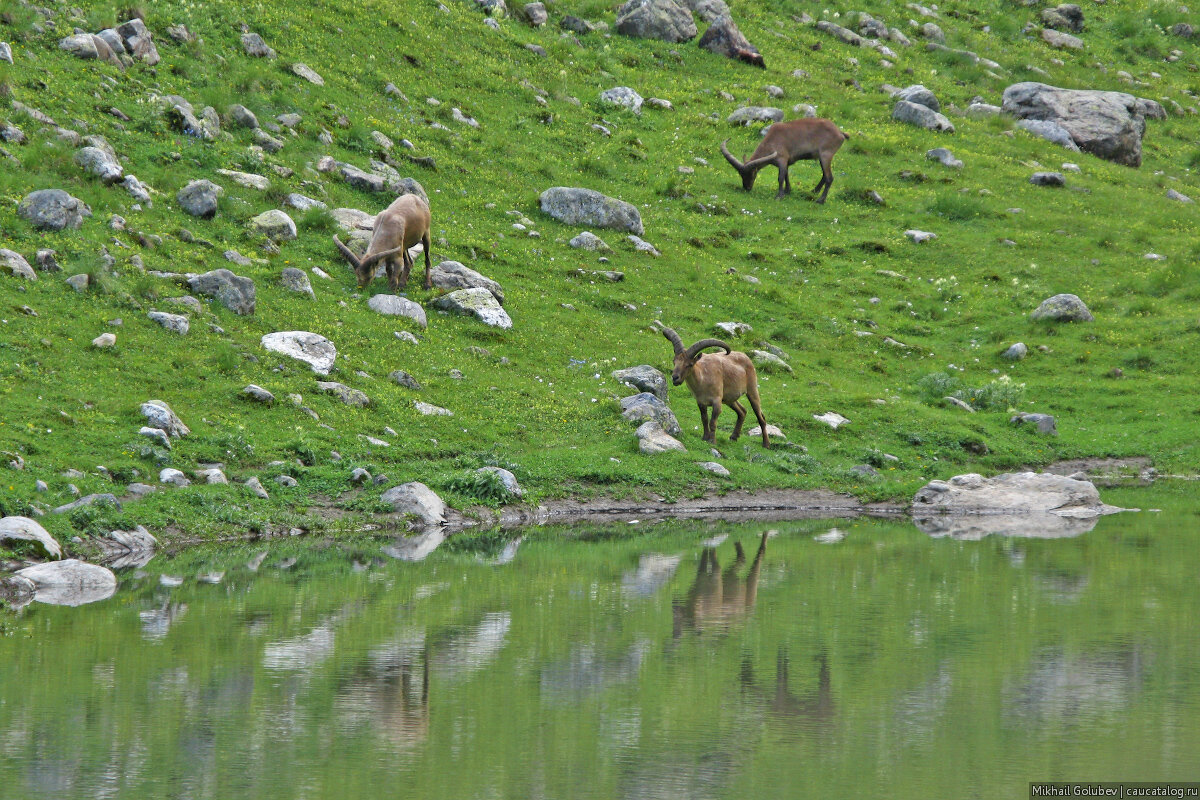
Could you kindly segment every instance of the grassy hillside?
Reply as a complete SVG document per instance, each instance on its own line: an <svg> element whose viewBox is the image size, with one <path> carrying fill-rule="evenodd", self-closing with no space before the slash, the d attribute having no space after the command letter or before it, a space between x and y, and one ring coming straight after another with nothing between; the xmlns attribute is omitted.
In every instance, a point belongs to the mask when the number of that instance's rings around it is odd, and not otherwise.
<svg viewBox="0 0 1200 800"><path fill-rule="evenodd" d="M383 488L420 479L461 507L488 493L463 477L486 463L511 468L531 497L653 491L669 497L723 488L828 486L873 498L904 498L928 479L968 471L995 472L1072 457L1150 455L1161 472L1195 472L1200 281L1195 206L1166 198L1168 188L1200 198L1198 132L1192 93L1200 89L1195 44L1168 31L1178 21L1200 22L1172 3L1087 5L1084 51L1054 51L1040 39L1039 4L944 1L934 21L899 3L870 0L845 8L748 0L733 4L734 19L767 60L764 71L698 49L599 33L564 37L558 24L566 13L613 24L615 6L589 1L549 3L550 23L538 30L510 17L493 30L472 1L155 2L141 8L163 60L124 69L75 58L56 46L75 26L93 32L128 19L128 6L77 0L83 19L52 2L54 28L34 9L8 4L0 40L12 43L15 65L0 63L0 116L25 132L0 171L0 244L33 260L38 248L54 248L64 271L28 282L0 273L0 450L25 468L3 468L0 508L7 515L70 502L69 482L85 493L117 491L133 480L156 483L159 469L221 463L232 481L258 475L272 495L260 501L239 485L166 488L136 503L44 519L63 538L136 524L204 533L327 524L305 512L319 503L357 514L377 510ZM375 214L392 198L364 193L312 168L324 154L364 167L381 155L373 130L396 141L395 156L431 197L435 259L455 259L502 283L514 328L505 332L433 311L417 346L393 335L414 326L367 309L368 296L389 291L381 279L361 293L329 238L338 229L327 212L293 212L300 236L271 253L245 223L294 192ZM671 346L648 326L658 318L692 342L727 320L754 326L738 348L766 340L788 353L795 374L761 373L765 415L793 442L766 452L756 440L728 441L733 413L722 414L716 444L732 477L717 479L695 465L711 458L686 388L670 391L688 453L643 457L615 399L629 393L609 372L646 362L668 370ZM1065 87L1119 90L1162 101L1170 118L1148 122L1140 170L1069 152L998 119L971 120L958 113L976 96L997 104L1006 85L1030 78ZM811 104L852 136L834 160L835 184L824 207L804 196L820 175L811 161L792 167L796 193L776 201L773 168L748 195L717 149L726 137L737 154L751 151L758 131L724 121L738 106ZM592 229L612 246L608 264L566 243L584 228L558 224L539 210L538 194L555 185L589 187L637 205L659 258L636 252L621 233ZM287 112L302 118L278 154L255 155L251 131L227 125L214 143L174 132L150 99L168 93L224 113L240 102L266 123ZM134 211L129 193L86 175L54 128L31 119L14 101L48 114L59 126L108 138L129 172L159 192L152 207ZM355 409L317 391L312 371L259 346L265 332L313 330L338 345L336 380L368 393L372 407ZM214 302L201 314L168 302L187 290L147 271L198 272L227 267L256 281L257 313L238 317ZM799 21L803 11L855 28L859 10L904 30L912 41L887 68L874 50L851 47ZM15 212L27 192L60 187L89 203L94 214L78 232L38 233ZM893 122L886 84L934 89L958 131L942 135ZM165 399L193 431L168 453L137 434L140 403ZM1040 300L1062 291L1078 294L1096 315L1095 323L1053 326L1028 320ZM205 177L225 187L218 215L207 222L181 213L174 196L188 181ZM930 53L910 20L937 22L951 45L1002 63L1002 75L952 54ZM637 114L599 104L599 92L620 85L673 104ZM278 277L285 266L324 269L333 281L312 276L315 300L283 289ZM1060 435L1049 438L1009 423L1012 408L1055 415ZM151 308L191 315L191 332L180 338L146 318ZM1077 162L1064 190L1030 185L1031 173ZM269 191L242 188L215 173L224 167L268 176ZM241 22L279 53L273 61L244 55ZM954 389L974 389L980 410L972 415L941 400ZM956 171L924 158L933 147L948 146L966 165ZM355 466L388 476L383 484L350 489ZM280 399L269 408L240 397L253 382ZM291 73L292 63L307 63L325 79L319 87ZM449 407L455 416L421 417L413 400ZM621 270L621 283L573 275L573 270ZM406 296L429 306L420 265ZM836 431L812 418L829 410L852 420ZM387 380L399 368L423 384L419 393ZM184 23L198 41L176 45L165 30ZM999 354L1020 340L1031 355L1014 364ZM221 258L227 248L261 260L242 268ZM95 350L89 342L104 331L118 334L113 350ZM437 169L404 161L404 138ZM862 462L879 466L880 478L861 478L847 471ZM80 294L62 279L86 271L93 280ZM919 246L903 235L911 227L939 235ZM286 472L300 481L288 490L270 479ZM452 108L480 122L478 130L454 120ZM319 422L284 398L296 392ZM112 214L127 219L127 231L109 229ZM134 233L162 238L145 248Z"/></svg>

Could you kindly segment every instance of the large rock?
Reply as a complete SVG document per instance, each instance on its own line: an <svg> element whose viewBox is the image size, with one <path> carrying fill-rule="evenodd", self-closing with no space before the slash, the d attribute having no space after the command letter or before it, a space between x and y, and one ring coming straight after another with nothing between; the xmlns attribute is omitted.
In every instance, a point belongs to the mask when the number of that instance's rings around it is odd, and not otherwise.
<svg viewBox="0 0 1200 800"><path fill-rule="evenodd" d="M69 559L37 565L20 570L16 574L33 582L36 587L35 601L55 605L76 606L106 599L116 593L117 581L112 571L106 568L74 559Z"/></svg>
<svg viewBox="0 0 1200 800"><path fill-rule="evenodd" d="M485 324L503 329L512 328L512 321L491 292L483 288L469 288L451 292L433 301L435 307L455 313L470 315L475 317Z"/></svg>
<svg viewBox="0 0 1200 800"><path fill-rule="evenodd" d="M59 42L59 48L81 59L96 59L123 68L123 65L118 55L106 41L99 36L88 33L81 33L63 38Z"/></svg>
<svg viewBox="0 0 1200 800"><path fill-rule="evenodd" d="M1141 166L1141 142L1145 129L1144 109L1137 98L1129 94L1118 92L1062 89L1035 82L1024 82L1009 86L1003 93L1003 109L1019 119L1048 120L1061 125L1080 149L1107 160L1130 166Z"/></svg>
<svg viewBox="0 0 1200 800"><path fill-rule="evenodd" d="M159 63L160 59L151 33L141 18L133 18L119 26L116 30L120 37L126 52L134 58L142 60L148 65L153 66Z"/></svg>
<svg viewBox="0 0 1200 800"><path fill-rule="evenodd" d="M504 304L504 291L498 283L456 261L444 261L434 266L431 278L433 286L448 291L469 288L483 288L490 292L500 304Z"/></svg>
<svg viewBox="0 0 1200 800"><path fill-rule="evenodd" d="M86 147L77 151L74 158L75 162L106 184L116 183L123 178L123 167L111 154L97 147Z"/></svg>
<svg viewBox="0 0 1200 800"><path fill-rule="evenodd" d="M893 119L930 130L946 132L954 132L955 128L945 116L933 110L926 106L905 100L900 100L895 104L892 114Z"/></svg>
<svg viewBox="0 0 1200 800"><path fill-rule="evenodd" d="M166 402L158 400L151 400L142 404L139 411L148 421L151 427L165 431L168 435L174 438L181 438L190 434L190 430L180 419Z"/></svg>
<svg viewBox="0 0 1200 800"><path fill-rule="evenodd" d="M716 19L699 39L698 46L711 52L761 67L765 66L763 58L755 46L746 39L728 14L724 14Z"/></svg>
<svg viewBox="0 0 1200 800"><path fill-rule="evenodd" d="M307 363L318 374L327 375L336 361L337 353L335 345L328 339L315 333L300 331L286 331L266 334L261 339L262 346L266 349Z"/></svg>
<svg viewBox="0 0 1200 800"><path fill-rule="evenodd" d="M589 189L568 187L553 187L540 194L541 211L566 224L608 228L642 235L644 231L641 218L637 208L633 205Z"/></svg>
<svg viewBox="0 0 1200 800"><path fill-rule="evenodd" d="M96 543L104 554L102 560L109 569L124 569L144 566L153 558L158 543L155 537L139 524L133 531L110 531L107 536L96 538Z"/></svg>
<svg viewBox="0 0 1200 800"><path fill-rule="evenodd" d="M413 320L422 328L427 328L427 316L424 308L417 303L408 299L394 295L378 294L371 297L368 302L368 307L380 314L391 316L400 316Z"/></svg>
<svg viewBox="0 0 1200 800"><path fill-rule="evenodd" d="M249 224L252 229L267 236L275 241L291 241L297 239L297 228L295 222L283 211L276 209L271 209L251 219Z"/></svg>
<svg viewBox="0 0 1200 800"><path fill-rule="evenodd" d="M750 125L754 123L768 123L783 122L785 114L782 109L771 107L748 106L737 109L728 116L726 121L731 124L742 125Z"/></svg>
<svg viewBox="0 0 1200 800"><path fill-rule="evenodd" d="M59 189L46 189L32 192L23 199L18 209L18 214L36 228L43 230L59 231L65 229L80 229L83 219L92 216L91 209L82 201Z"/></svg>
<svg viewBox="0 0 1200 800"><path fill-rule="evenodd" d="M360 169L350 164L342 164L340 170L344 180L353 188L374 193L381 192L387 188L387 181L383 176Z"/></svg>
<svg viewBox="0 0 1200 800"><path fill-rule="evenodd" d="M324 86L324 79L310 67L302 63L297 63L292 65L292 72L299 77L304 79L317 86Z"/></svg>
<svg viewBox="0 0 1200 800"><path fill-rule="evenodd" d="M0 517L0 543L7 541L30 541L38 544L47 557L56 559L61 558L62 552L59 543L36 521L27 517L19 516Z"/></svg>
<svg viewBox="0 0 1200 800"><path fill-rule="evenodd" d="M227 269L219 269L188 278L188 285L192 291L202 295L213 297L224 306L238 315L249 315L254 313L256 305L256 288L253 279L237 275Z"/></svg>
<svg viewBox="0 0 1200 800"><path fill-rule="evenodd" d="M613 371L611 377L642 392L651 394L664 403L667 401L668 393L666 378L662 372L650 365L640 365L630 368Z"/></svg>
<svg viewBox="0 0 1200 800"><path fill-rule="evenodd" d="M1070 49L1079 50L1084 48L1084 42L1080 39L1070 34L1047 28L1042 31L1042 39L1050 46L1061 49Z"/></svg>
<svg viewBox="0 0 1200 800"><path fill-rule="evenodd" d="M239 127L251 129L255 129L259 128L259 122L255 114L243 105L239 104L235 104L230 106L227 112L228 121Z"/></svg>
<svg viewBox="0 0 1200 800"><path fill-rule="evenodd" d="M647 421L637 428L636 435L639 441L639 451L645 454L654 454L673 451L686 452L686 448L682 443L666 432L654 421Z"/></svg>
<svg viewBox="0 0 1200 800"><path fill-rule="evenodd" d="M445 520L446 505L437 494L422 482L411 482L391 488L383 493L381 500L391 506L396 513L417 515L425 526L440 526Z"/></svg>
<svg viewBox="0 0 1200 800"><path fill-rule="evenodd" d="M1091 482L1053 474L1025 472L1004 474L989 478L974 474L958 475L947 481L933 480L914 495L911 512L919 527L935 535L947 535L959 538L977 538L990 532L1043 537L1074 535L1087 529L1071 523L1062 523L1061 519L1086 520L1121 510L1101 502L1097 489ZM988 516L987 520L976 520L965 526L946 521L942 516Z"/></svg>
<svg viewBox="0 0 1200 800"><path fill-rule="evenodd" d="M315 298L315 294L307 274L302 270L292 267L286 267L282 270L281 277L281 284L289 290L301 294L305 294L311 298Z"/></svg>
<svg viewBox="0 0 1200 800"><path fill-rule="evenodd" d="M193 180L178 192L176 198L182 210L189 215L206 219L211 218L216 214L218 207L218 198L223 192L223 188L207 180Z"/></svg>
<svg viewBox="0 0 1200 800"><path fill-rule="evenodd" d="M682 431L680 424L666 403L654 394L647 391L620 399L623 418L635 422L651 421L658 425L661 430L673 436L679 436Z"/></svg>
<svg viewBox="0 0 1200 800"><path fill-rule="evenodd" d="M232 170L224 169L217 169L217 174L228 178L238 185L260 191L265 191L269 190L271 185L269 179L260 175Z"/></svg>
<svg viewBox="0 0 1200 800"><path fill-rule="evenodd" d="M671 43L687 42L696 37L698 30L690 10L674 0L629 0L617 11L616 24L617 32L630 37L659 40Z"/></svg>
<svg viewBox="0 0 1200 800"><path fill-rule="evenodd" d="M931 110L937 112L941 111L940 103L933 92L922 85L918 84L908 86L893 93L892 96L898 100L904 100L921 105L925 106Z"/></svg>
<svg viewBox="0 0 1200 800"><path fill-rule="evenodd" d="M276 58L276 52L266 44L260 34L250 32L248 33L243 33L241 37L241 42L245 53L251 57Z"/></svg>
<svg viewBox="0 0 1200 800"><path fill-rule="evenodd" d="M1042 320L1072 322L1093 322L1094 318L1087 306L1077 295L1064 293L1050 297L1043 301L1031 315L1031 320Z"/></svg>
<svg viewBox="0 0 1200 800"><path fill-rule="evenodd" d="M150 311L147 315L150 319L170 331L184 336L188 333L190 325L188 318L185 316L156 311Z"/></svg>
<svg viewBox="0 0 1200 800"><path fill-rule="evenodd" d="M712 23L721 17L730 15L730 10L725 0L686 0L686 5L692 10L693 14L697 16L706 23Z"/></svg>
<svg viewBox="0 0 1200 800"><path fill-rule="evenodd" d="M13 64L13 57L11 47L7 42L0 42L0 61L7 62L5 63Z"/></svg>
<svg viewBox="0 0 1200 800"><path fill-rule="evenodd" d="M15 277L21 278L30 281L37 281L37 274L21 254L11 250L0 248L0 274L8 273Z"/></svg>
<svg viewBox="0 0 1200 800"><path fill-rule="evenodd" d="M7 604L9 609L20 609L33 600L37 590L36 584L26 578L20 576L0 574L0 600Z"/></svg>
<svg viewBox="0 0 1200 800"><path fill-rule="evenodd" d="M636 114L640 114L644 99L632 88L622 86L605 90L600 93L599 99L602 104L613 105L629 109Z"/></svg>
<svg viewBox="0 0 1200 800"><path fill-rule="evenodd" d="M1042 24L1053 29L1078 33L1083 31L1084 25L1084 18L1080 6L1073 4L1062 4L1056 7L1043 9L1041 13Z"/></svg>
<svg viewBox="0 0 1200 800"><path fill-rule="evenodd" d="M842 26L827 20L821 20L815 23L815 28L837 38L847 44L856 47L862 46L864 43L862 36Z"/></svg>

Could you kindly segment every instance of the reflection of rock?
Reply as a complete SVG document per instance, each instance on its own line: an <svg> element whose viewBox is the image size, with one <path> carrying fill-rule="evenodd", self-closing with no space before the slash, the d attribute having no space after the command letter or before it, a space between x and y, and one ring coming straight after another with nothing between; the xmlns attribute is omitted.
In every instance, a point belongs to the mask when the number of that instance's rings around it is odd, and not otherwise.
<svg viewBox="0 0 1200 800"><path fill-rule="evenodd" d="M1070 655L1058 650L1043 652L1034 657L1029 673L1022 683L1005 691L1005 714L1019 719L1023 726L1039 726L1049 723L1078 723L1084 720L1097 718L1116 719L1119 712L1133 701L1133 697L1141 688L1144 678L1144 669L1140 652L1134 649L1091 655Z"/></svg>
<svg viewBox="0 0 1200 800"><path fill-rule="evenodd" d="M622 588L625 593L635 596L642 597L653 595L663 586L670 581L682 559L681 555L644 554L640 556L637 569L625 572L622 577Z"/></svg>
<svg viewBox="0 0 1200 800"><path fill-rule="evenodd" d="M264 648L262 664L266 669L307 671L331 656L334 649L335 637L333 628L327 625L315 628L305 635L267 644Z"/></svg>
<svg viewBox="0 0 1200 800"><path fill-rule="evenodd" d="M507 641L507 635L511 625L511 614L505 611L485 614L479 624L465 632L452 633L439 638L431 644L433 669L440 679L448 682L462 678L481 669L496 657Z"/></svg>
<svg viewBox="0 0 1200 800"><path fill-rule="evenodd" d="M188 608L187 604L166 602L160 608L139 612L139 618L141 622L143 637L149 640L159 640L165 637L174 621L182 617L186 612Z"/></svg>
<svg viewBox="0 0 1200 800"><path fill-rule="evenodd" d="M613 656L606 656L597 652L595 645L589 642L575 647L565 661L550 665L542 670L540 681L542 698L565 702L576 702L614 686L635 680L645 657L652 647L648 640L638 640L623 653Z"/></svg>
<svg viewBox="0 0 1200 800"><path fill-rule="evenodd" d="M976 541L992 534L1007 536L1037 538L1067 538L1087 533L1095 527L1099 517L1083 518L1062 517L1051 513L1021 514L951 514L931 516L918 516L914 508L913 522L919 530L936 538L947 537L962 540Z"/></svg>
<svg viewBox="0 0 1200 800"><path fill-rule="evenodd" d="M107 599L115 593L117 586L116 576L106 568L74 559L39 564L20 570L16 574L32 581L38 587L34 599L38 602L56 605L76 606Z"/></svg>
<svg viewBox="0 0 1200 800"><path fill-rule="evenodd" d="M144 566L154 557L157 539L139 524L133 531L111 531L107 537L98 537L96 542L104 553L103 562L113 570Z"/></svg>
<svg viewBox="0 0 1200 800"><path fill-rule="evenodd" d="M403 561L421 561L440 546L446 539L443 528L435 528L424 534L406 537L398 540L395 544L382 548L384 554Z"/></svg>

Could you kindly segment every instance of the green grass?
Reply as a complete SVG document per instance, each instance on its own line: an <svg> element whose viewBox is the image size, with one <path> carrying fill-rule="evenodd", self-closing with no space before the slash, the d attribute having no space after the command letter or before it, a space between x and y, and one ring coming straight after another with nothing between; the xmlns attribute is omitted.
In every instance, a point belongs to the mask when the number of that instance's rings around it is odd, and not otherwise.
<svg viewBox="0 0 1200 800"><path fill-rule="evenodd" d="M23 455L25 470L0 469L0 502L6 513L70 501L69 482L85 492L120 490L98 471L155 484L159 469L220 462L234 481L258 474L273 496L261 502L240 486L163 489L121 513L159 532L204 536L290 524L331 525L307 509L373 510L388 485L423 479L457 505L496 499L464 476L491 462L515 471L530 500L579 493L684 495L706 489L828 486L874 499L904 499L926 480L970 470L992 472L1083 456L1151 456L1162 472L1197 472L1197 376L1192 355L1200 339L1194 208L1165 199L1167 187L1199 198L1196 116L1149 122L1140 170L1065 151L998 121L957 116L976 94L995 104L1008 83L1031 78L1065 86L1120 90L1195 106L1194 52L1165 28L1188 17L1171 4L1087 6L1086 51L1057 52L1020 28L1039 11L1002 1L940 4L948 42L1002 63L998 78L959 57L897 46L896 69L792 19L792 10L753 0L734 10L740 27L765 55L761 72L696 48L594 34L562 40L557 23L567 13L614 22L606 4L551 5L551 24L537 31L508 18L493 32L471 3L449 0L446 7L377 1L251 4L217 3L157 3L143 8L163 61L122 70L74 59L57 48L58 32L34 33L39 16L19 7L0 28L18 63L0 66L0 119L21 126L29 141L4 145L21 163L0 169L1 244L28 257L50 246L64 269L27 285L0 275L0 450ZM431 310L428 331L367 310L367 296L388 290L380 280L361 293L329 239L337 229L328 212L294 213L301 237L272 255L244 224L292 191L373 213L388 203L311 169L323 154L367 167L377 129L397 143L395 157L431 196L435 258L459 260L503 284L514 329L503 333ZM670 392L689 453L643 457L616 401L628 391L608 374L643 362L669 369L670 345L648 325L657 318L691 341L714 334L714 322L737 319L755 328L739 348L767 341L787 351L795 374L761 374L765 416L808 452L728 440L733 414L722 414L716 442L733 477L717 480L694 465L711 457L686 388ZM740 104L814 104L852 136L833 163L837 183L823 207L806 196L819 174L812 161L793 165L794 194L777 202L770 169L748 195L716 149L723 138L737 154L751 150L759 134L723 121ZM583 185L638 205L658 259L636 253L620 233L594 230L613 247L606 264L565 244L581 230L542 215L537 196L552 185ZM251 132L230 127L212 144L177 135L153 111L150 94L182 94L198 107L243 102L264 124L287 112L304 118L279 154L253 155ZM152 208L135 210L127 193L84 176L55 132L12 110L14 98L83 133L105 135L133 173L158 191ZM373 406L354 410L317 391L309 369L261 349L262 334L295 328L328 335L341 353L332 378L367 392ZM149 271L200 272L227 266L257 282L258 312L241 318L212 303L197 315L169 302L187 288L137 268L135 254ZM88 202L95 214L79 232L37 233L14 213L25 193L58 186ZM894 124L883 85L921 82L936 92L958 129L950 136ZM194 432L167 452L138 436L139 404L154 397L168 401ZM1090 325L1044 326L1027 320L1041 299L1062 291L1080 294L1098 318ZM176 209L175 192L193 178L212 178L227 190L214 220L191 219ZM930 373L952 374L983 408L974 416L928 399L919 382ZM599 106L599 92L621 84L672 102L671 112L647 107L640 116ZM123 6L83 0L80 21L59 10L58 30L120 21ZM1008 424L1008 407L1056 415L1060 436L1047 439ZM310 274L317 300L284 290L278 273L287 266L325 270L332 282ZM233 19L244 21L280 53L275 61L246 58ZM1064 192L1028 185L1031 172L1076 161ZM152 308L192 316L188 337L171 336L145 317ZM263 194L216 176L220 167L258 172L273 183ZM48 516L45 523L64 540L108 522ZM878 0L857 8L907 31L908 10ZM358 465L387 476L387 483L352 490L348 475ZM966 166L949 171L923 157L933 147L948 146ZM240 398L247 383L261 384L278 398L270 408ZM312 65L327 81L318 88L290 74L295 61ZM201 41L177 46L164 32L183 22ZM1015 340L1027 343L1031 356L1014 364L998 355ZM572 275L578 269L623 271L620 284ZM835 432L812 418L832 409L852 420ZM454 417L421 417L415 399L451 408ZM419 260L407 296L429 302ZM416 393L386 379L403 368L424 386ZM915 246L902 233L912 227L937 232L938 240ZM116 348L97 352L88 343L105 330L117 333ZM405 163L403 138L438 168ZM846 472L866 460L883 473L872 482ZM61 279L85 271L94 280L80 295ZM229 248L261 261L239 268L220 257ZM987 395L1006 375L1024 397ZM531 220L538 237L514 229L512 211ZM451 107L479 120L479 130L452 121ZM141 247L133 231L163 237L155 248ZM285 490L270 479L287 472L301 487ZM394 337L402 329L424 336L415 347ZM110 230L112 214L126 218L128 232ZM133 118L126 124L105 112L114 105ZM213 247L178 239L181 227ZM784 88L782 101L765 94L767 83ZM286 398L296 393L319 421ZM409 101L382 92L391 81Z"/></svg>

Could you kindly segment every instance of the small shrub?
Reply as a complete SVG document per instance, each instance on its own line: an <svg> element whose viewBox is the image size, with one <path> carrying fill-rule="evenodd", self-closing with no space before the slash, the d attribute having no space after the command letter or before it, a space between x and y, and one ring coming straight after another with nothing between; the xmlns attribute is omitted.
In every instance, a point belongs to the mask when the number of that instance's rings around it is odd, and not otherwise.
<svg viewBox="0 0 1200 800"><path fill-rule="evenodd" d="M491 471L470 471L451 478L445 485L448 490L464 496L472 498L492 507L503 504L509 498L509 492L498 474Z"/></svg>

